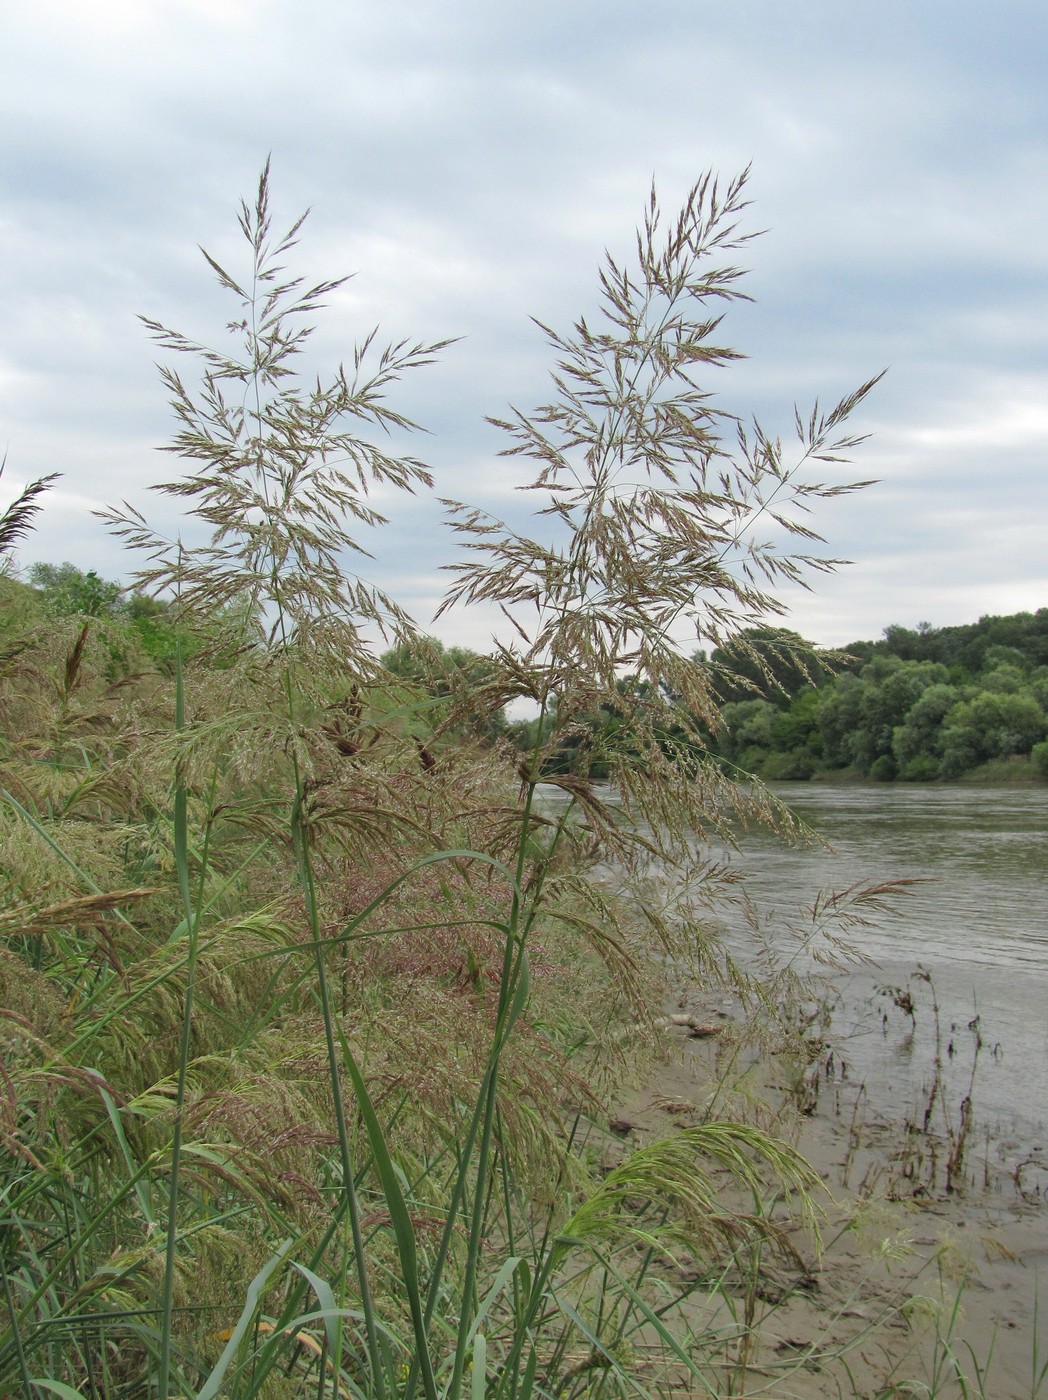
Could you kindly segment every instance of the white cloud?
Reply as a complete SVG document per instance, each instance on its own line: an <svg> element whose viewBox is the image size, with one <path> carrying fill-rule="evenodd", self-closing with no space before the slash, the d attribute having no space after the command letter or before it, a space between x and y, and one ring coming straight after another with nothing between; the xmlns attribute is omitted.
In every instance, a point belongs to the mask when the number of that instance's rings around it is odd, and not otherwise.
<svg viewBox="0 0 1048 1400"><path fill-rule="evenodd" d="M219 334L224 308L194 248L198 240L222 258L240 256L234 207L271 149L280 222L314 204L296 261L308 278L360 272L333 301L314 343L317 365L333 364L378 320L388 337L466 335L434 368L404 383L396 402L439 433L412 446L436 464L444 492L519 511L514 465L495 460L499 442L482 415L543 401L549 357L529 313L563 328L596 303L595 269L604 245L624 253L653 173L669 204L709 165L727 177L754 160L752 226L773 230L742 255L758 305L732 309L725 332L756 358L716 377L726 403L788 428L794 399L830 401L888 362L893 370L858 416L877 436L856 454L854 475L880 475L886 484L819 516L831 550L860 562L798 604L820 640L848 640L953 601L967 613L1044 604L1044 486L1048 185L1047 36L1044 6L1021 0L1001 10L888 0L874 11L822 0L791 11L770 0L722 8L665 0L653 9L615 0L525 0L503 8L419 0L304 0L293 8L263 0L12 0L4 16L8 71L0 98L0 298L0 441L25 479L58 468L67 473L30 548L40 557L71 557L114 575L124 566L86 507L144 490L171 465L151 451L170 428L137 311L202 335ZM428 605L450 544L434 507L419 505L389 541L391 579Z"/></svg>

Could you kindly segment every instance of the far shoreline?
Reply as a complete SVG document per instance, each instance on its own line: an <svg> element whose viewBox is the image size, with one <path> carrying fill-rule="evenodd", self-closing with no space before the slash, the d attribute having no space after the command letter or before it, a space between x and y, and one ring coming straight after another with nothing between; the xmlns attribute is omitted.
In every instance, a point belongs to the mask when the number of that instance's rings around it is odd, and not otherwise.
<svg viewBox="0 0 1048 1400"><path fill-rule="evenodd" d="M1017 755L1009 758L989 761L955 778L936 778L917 781L898 779L878 780L853 768L818 770L806 778L776 779L761 779L772 786L814 785L869 787L881 790L896 787L909 790L921 788L1012 787L1048 788L1048 780L1039 774L1027 755Z"/></svg>

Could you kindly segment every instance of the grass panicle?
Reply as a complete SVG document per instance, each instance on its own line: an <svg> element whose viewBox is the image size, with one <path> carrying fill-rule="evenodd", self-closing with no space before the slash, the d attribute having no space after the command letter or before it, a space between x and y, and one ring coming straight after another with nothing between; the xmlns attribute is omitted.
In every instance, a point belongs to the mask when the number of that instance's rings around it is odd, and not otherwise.
<svg viewBox="0 0 1048 1400"><path fill-rule="evenodd" d="M147 317L176 424L168 450L184 470L155 488L187 516L170 538L128 504L105 514L114 534L138 555L137 586L157 595L176 647L166 672L151 666L117 617L82 617L34 631L32 594L4 623L0 685L10 719L1 752L0 984L13 990L0 1026L0 1391L86 1397L424 1397L428 1400L650 1394L671 1383L718 1395L722 1337L693 1330L673 1260L686 1255L723 1284L793 1250L771 1206L785 1196L804 1214L816 1182L796 1153L753 1124L711 1121L604 1161L605 1086L649 1047L667 967L723 976L706 931L706 911L733 879L696 855L696 841L752 821L804 835L773 794L714 763L706 741L718 723L718 674L693 653L783 614L777 588L831 567L812 523L815 504L863 483L815 480L862 441L846 424L875 383L797 418L798 450L715 403L708 378L738 354L723 341L723 317L742 292L746 180L701 179L668 220L653 189L629 260L604 260L598 318L544 334L554 360L549 402L495 419L511 454L532 462L533 535L451 501L448 522L465 549L441 609L496 604L508 632L473 669L426 642L397 602L347 569L368 557L400 493L429 488L430 470L401 445L418 426L393 400L451 341L380 343L372 331L331 374L305 373L314 318L342 282L306 283L286 271L305 221L277 231L268 164L238 221L247 248L243 271L203 255L231 309L228 341L217 348ZM497 717L517 697L540 712L532 749L511 756ZM29 488L2 518L5 548L29 527L46 479ZM648 897L668 861L682 876L676 896ZM376 635L398 644L385 667L373 655Z"/></svg>

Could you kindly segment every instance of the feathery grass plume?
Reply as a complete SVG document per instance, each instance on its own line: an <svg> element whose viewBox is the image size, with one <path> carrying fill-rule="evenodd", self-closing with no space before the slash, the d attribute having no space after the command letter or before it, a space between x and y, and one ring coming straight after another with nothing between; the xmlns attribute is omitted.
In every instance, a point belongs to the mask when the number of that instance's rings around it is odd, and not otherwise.
<svg viewBox="0 0 1048 1400"><path fill-rule="evenodd" d="M795 416L799 448L790 462L778 438L716 405L707 379L711 371L738 356L718 337L725 306L742 297L740 269L723 259L753 236L741 230L746 173L722 190L710 174L698 181L665 231L654 188L629 266L605 256L599 324L581 317L567 336L540 326L555 353L554 398L531 412L490 420L512 439L504 453L538 463L527 490L536 494L547 533L532 538L463 503L448 501L451 526L472 557L450 566L457 575L440 609L494 601L513 625L515 635L495 647L496 670L451 708L448 725L474 711L486 694L493 705L524 695L540 706L533 747L519 763L522 792L533 795L540 780L561 792L555 808L525 799L529 836L542 840L551 860L535 857L529 887L535 899L561 859L558 889L574 881L582 900L593 899L577 876L591 863L609 861L636 890L651 869L669 861L682 875L694 910L697 884L722 890L725 876L696 857L696 847L713 836L734 845L739 829L758 821L797 841L809 836L780 800L751 775L730 771L709 750L718 726L722 675L695 647L733 651L769 680L779 633L765 626L760 648L746 634L784 612L776 589L840 562L809 551L821 539L808 521L814 503L868 485L814 480L818 464L835 464L863 440L844 425L878 380L872 378L830 410ZM701 918L640 898L644 921L664 952L708 976L715 970ZM493 826L487 850L512 846L522 809L509 807ZM611 916L587 922L609 932L605 953L624 941ZM803 668L817 664L797 638L790 642L790 662Z"/></svg>
<svg viewBox="0 0 1048 1400"><path fill-rule="evenodd" d="M530 771L536 777L565 737L575 735L578 778L601 759L632 813L649 821L660 853L682 858L688 832L703 834L733 813L792 822L768 792L725 780L708 755L705 737L719 726L715 676L704 662L684 654L699 645L746 647L739 634L786 611L775 590L839 563L806 548L822 539L806 520L815 501L860 488L865 482L823 484L811 478L813 464L837 463L863 439L844 431L845 421L878 380L870 380L829 410L796 417L799 451L791 462L778 439L715 405L707 375L739 355L718 338L725 306L742 297L740 268L720 260L754 236L741 230L746 173L723 189L708 173L692 189L666 231L654 187L630 266L605 256L598 323L580 317L568 335L540 325L555 356L554 397L533 411L491 421L512 439L504 453L537 462L536 474L524 488L537 494L549 534L532 538L461 502L447 501L452 527L473 557L449 566L458 574L441 607L495 602L512 620L517 638L498 647L508 690L535 700L549 724ZM593 734L585 720L603 708L620 722ZM586 800L586 819L601 824L596 801Z"/></svg>
<svg viewBox="0 0 1048 1400"><path fill-rule="evenodd" d="M341 364L329 382L304 383L293 366L313 330L303 323L342 282L328 280L305 290L300 279L285 279L281 260L294 248L304 215L282 236L273 234L267 163L253 205L241 204L240 227L250 249L249 276L240 280L204 252L218 283L240 303L231 330L241 344L232 352L212 350L150 318L145 323L160 345L200 362L201 382L191 389L173 368L161 369L180 427L169 450L194 464L190 473L157 489L187 504L210 531L210 543L196 549L162 539L130 506L106 516L117 534L152 557L138 578L150 590L169 590L187 623L238 610L244 623L236 666L260 691L239 725L256 746L274 750L282 783L248 799L273 831L283 810L283 841L303 897L327 1054L329 1090L337 1129L342 1205L350 1220L353 1259L376 1384L382 1390L377 1331L363 1246L349 1121L341 1084L344 1058L329 985L318 878L327 852L349 837L368 843L395 840L405 827L420 831L393 796L379 760L370 763L363 781L328 780L321 734L339 752L355 755L359 742L342 727L324 723L325 709L375 672L364 633L369 626L406 638L412 625L393 600L344 572L344 553L368 551L347 529L385 523L367 498L373 485L410 491L430 480L421 460L389 452L373 438L417 427L386 403L386 391L406 371L426 365L445 344L400 343L378 352L373 331L356 347L351 370ZM178 1071L158 1387L165 1398L172 1382L172 1286L177 1253L179 1150L189 1083L197 949L207 912L211 844L219 816L239 806L216 725L200 727L187 705L189 667L177 669L175 830L176 861L189 946ZM194 801L204 803L197 859L187 823ZM204 762L195 770L186 760L195 746Z"/></svg>
<svg viewBox="0 0 1048 1400"><path fill-rule="evenodd" d="M34 519L42 505L40 498L53 483L60 478L61 473L52 473L28 484L19 495L0 515L0 558L11 553L19 540L34 528ZM6 454L0 461L0 476L2 476L7 461Z"/></svg>
<svg viewBox="0 0 1048 1400"><path fill-rule="evenodd" d="M362 626L412 630L394 601L344 571L345 552L368 555L363 539L347 534L347 521L368 532L386 520L368 501L372 486L412 491L431 482L423 461L386 450L380 438L419 426L387 403L387 390L407 372L429 364L450 342L392 344L378 349L374 330L355 346L350 367L340 364L327 382L303 380L294 361L305 351L314 327L304 323L346 279L304 286L301 278L286 278L283 259L295 248L305 213L283 235L273 232L268 161L252 205L242 201L239 224L251 254L246 276L231 274L204 250L204 257L219 283L239 304L229 328L236 345L229 350L209 348L147 316L142 320L160 346L200 364L200 384L190 386L175 367L160 368L180 428L167 450L194 465L186 475L154 488L186 505L212 531L209 544L188 550L156 533L133 507L105 514L116 533L153 560L137 574L143 588L173 590L183 611L201 618L237 604L280 638L353 660L366 653Z"/></svg>

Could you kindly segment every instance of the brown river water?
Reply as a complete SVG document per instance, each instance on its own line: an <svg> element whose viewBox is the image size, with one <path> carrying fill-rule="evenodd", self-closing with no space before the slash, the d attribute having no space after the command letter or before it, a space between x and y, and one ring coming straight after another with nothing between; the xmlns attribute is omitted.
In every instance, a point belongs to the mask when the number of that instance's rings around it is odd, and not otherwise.
<svg viewBox="0 0 1048 1400"><path fill-rule="evenodd" d="M927 1095L936 1056L932 988L939 1005L940 1046L948 1095L955 1109L971 1087L978 1133L989 1131L1010 1157L1035 1148L1048 1152L1048 788L983 788L952 786L836 786L804 783L778 785L775 790L807 824L832 844L832 850L789 848L766 833L749 833L730 860L746 872L750 890L761 905L779 910L808 906L820 889L903 878L919 880L892 916L849 933L850 941L877 965L856 967L837 979L839 999L833 1019L851 1079L864 1083L872 1111L899 1120ZM748 944L742 922L724 914L724 943L745 961ZM915 1026L879 989L888 984L912 992ZM787 930L776 936L774 919L770 925L783 957L795 956L798 941ZM969 1026L976 1019L982 1042L971 1082L977 1035ZM920 968L929 974L932 985L911 976Z"/></svg>
<svg viewBox="0 0 1048 1400"><path fill-rule="evenodd" d="M900 879L917 881L890 916L879 916L871 927L853 928L846 937L873 964L853 966L833 979L831 1028L852 1087L862 1084L870 1116L902 1124L926 1103L937 1054L933 994L938 1003L944 1101L953 1114L970 1091L977 1137L991 1136L1004 1166L1031 1152L1048 1161L1048 788L798 784L776 784L775 791L829 846L791 847L766 831L750 831L735 850L697 850L700 859L725 860L745 874L747 888L767 918L766 933L777 957L806 972L815 965L795 931L805 925L802 912L824 890ZM729 906L716 906L713 923L725 948L745 966L759 952L743 918ZM881 990L888 985L912 994L914 1023ZM544 798L558 806L564 793L545 788ZM913 976L923 970L932 982Z"/></svg>

